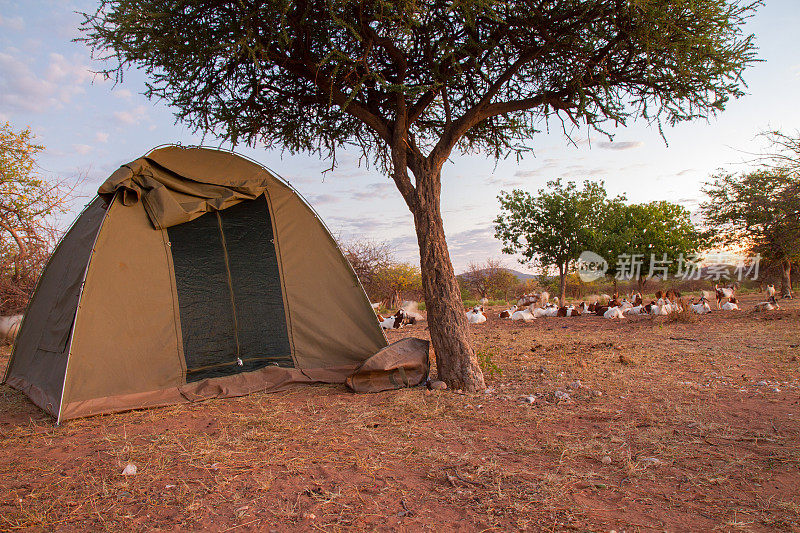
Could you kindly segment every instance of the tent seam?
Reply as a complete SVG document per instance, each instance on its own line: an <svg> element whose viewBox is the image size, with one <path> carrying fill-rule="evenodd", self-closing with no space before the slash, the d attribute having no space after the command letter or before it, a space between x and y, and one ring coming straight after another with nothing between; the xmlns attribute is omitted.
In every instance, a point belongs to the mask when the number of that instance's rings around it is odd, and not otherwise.
<svg viewBox="0 0 800 533"><path fill-rule="evenodd" d="M91 263L94 256L97 243L104 226L110 215L113 206L117 199L116 194L109 203L92 244L87 263L81 282L78 300L70 334L65 366L64 377L62 383L62 388L57 415L56 425L60 425L68 376L69 362L74 341L74 337L77 325L77 320L81 306L86 282L91 267Z"/></svg>
<svg viewBox="0 0 800 533"><path fill-rule="evenodd" d="M187 374L187 370L185 359L183 340L183 335L175 275L171 246L171 242L167 229L161 229L162 243L169 273L173 315L177 351L177 358L181 373L180 377L182 384L186 384Z"/></svg>
<svg viewBox="0 0 800 533"><path fill-rule="evenodd" d="M267 188L265 188L264 193L273 237L273 245L275 249L280 281L282 290L281 295L287 320L287 335L290 341L291 347L291 355L295 368L300 368L296 355L296 347L294 337L294 323L287 295L287 291L284 272L283 257L281 249L280 240L277 233L277 227L274 210L272 203L272 199Z"/></svg>

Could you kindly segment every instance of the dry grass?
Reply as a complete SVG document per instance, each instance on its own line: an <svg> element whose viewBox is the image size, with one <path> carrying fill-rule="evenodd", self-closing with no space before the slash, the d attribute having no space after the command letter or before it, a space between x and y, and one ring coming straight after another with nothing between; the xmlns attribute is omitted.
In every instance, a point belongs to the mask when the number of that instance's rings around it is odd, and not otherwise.
<svg viewBox="0 0 800 533"><path fill-rule="evenodd" d="M680 303L680 310L672 310L665 318L665 323L681 323L686 324L695 323L700 320L700 315L692 311L691 306L688 302L684 301Z"/></svg>

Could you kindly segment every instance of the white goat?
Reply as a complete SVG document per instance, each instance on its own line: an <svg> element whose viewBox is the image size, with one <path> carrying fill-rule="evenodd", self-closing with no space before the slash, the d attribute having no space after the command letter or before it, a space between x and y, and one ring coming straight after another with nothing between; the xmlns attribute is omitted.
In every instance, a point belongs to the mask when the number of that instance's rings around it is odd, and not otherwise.
<svg viewBox="0 0 800 533"><path fill-rule="evenodd" d="M701 297L698 303L695 304L693 300L690 302L692 312L699 314L706 314L712 312L709 304L705 297Z"/></svg>
<svg viewBox="0 0 800 533"><path fill-rule="evenodd" d="M398 329L403 327L403 323L406 316L404 309L400 308L395 314L387 318L383 318L381 315L377 315L382 329Z"/></svg>
<svg viewBox="0 0 800 533"><path fill-rule="evenodd" d="M768 301L757 303L754 310L757 312L763 312L768 311L779 310L780 306L773 295Z"/></svg>
<svg viewBox="0 0 800 533"><path fill-rule="evenodd" d="M611 319L625 319L624 315L620 307L611 307L603 314L604 318Z"/></svg>
<svg viewBox="0 0 800 533"><path fill-rule="evenodd" d="M728 301L723 304L722 303L721 309L725 311L730 311L739 310L738 302L736 298L735 297L731 297Z"/></svg>
<svg viewBox="0 0 800 533"><path fill-rule="evenodd" d="M500 312L498 316L500 317L498 318L509 318L513 316L518 310L518 306L514 304L511 308Z"/></svg>
<svg viewBox="0 0 800 533"><path fill-rule="evenodd" d="M638 315L642 315L647 314L647 312L644 305L639 305L624 309L623 310L623 314Z"/></svg>
<svg viewBox="0 0 800 533"><path fill-rule="evenodd" d="M652 305L650 313L657 316L665 316L669 314L670 309L666 301L661 297L656 303Z"/></svg>
<svg viewBox="0 0 800 533"><path fill-rule="evenodd" d="M483 305L478 305L466 313L469 324L478 324L486 322L487 318L483 313Z"/></svg>
<svg viewBox="0 0 800 533"><path fill-rule="evenodd" d="M535 318L534 314L531 312L529 308L525 308L520 310L515 311L511 316L511 320L517 321L522 320L527 322Z"/></svg>

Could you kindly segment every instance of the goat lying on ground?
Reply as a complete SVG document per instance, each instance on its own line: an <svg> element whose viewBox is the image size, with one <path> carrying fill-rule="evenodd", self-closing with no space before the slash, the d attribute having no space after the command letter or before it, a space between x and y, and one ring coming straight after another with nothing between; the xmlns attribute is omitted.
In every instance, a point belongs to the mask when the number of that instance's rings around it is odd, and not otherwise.
<svg viewBox="0 0 800 533"><path fill-rule="evenodd" d="M706 314L711 312L711 309L706 298L704 296L699 299L698 303L694 303L693 297L690 303L691 309L693 313L700 314Z"/></svg>
<svg viewBox="0 0 800 533"><path fill-rule="evenodd" d="M780 309L780 305L777 302L773 294L767 301L756 304L754 311L757 312L771 311Z"/></svg>
<svg viewBox="0 0 800 533"><path fill-rule="evenodd" d="M406 313L404 309L400 308L395 314L387 318L385 318L378 314L378 319L380 323L381 329L397 329L402 328L404 324L407 317Z"/></svg>
<svg viewBox="0 0 800 533"><path fill-rule="evenodd" d="M549 303L546 307L536 308L532 311L535 318L548 317L553 317L557 316L559 307Z"/></svg>
<svg viewBox="0 0 800 533"><path fill-rule="evenodd" d="M525 308L520 310L515 311L511 316L512 321L517 321L522 320L527 322L535 318L534 314L531 312L529 308Z"/></svg>
<svg viewBox="0 0 800 533"><path fill-rule="evenodd" d="M613 307L609 307L603 314L604 318L611 319L625 319L624 314L619 306L615 306Z"/></svg>
<svg viewBox="0 0 800 533"><path fill-rule="evenodd" d="M635 315L644 315L649 314L648 308L647 310L645 305L639 304L626 309L622 309L624 314Z"/></svg>
<svg viewBox="0 0 800 533"><path fill-rule="evenodd" d="M509 318L518 310L518 306L514 304L511 308L500 312L499 314L499 318Z"/></svg>
<svg viewBox="0 0 800 533"><path fill-rule="evenodd" d="M728 301L729 302L724 303L721 307L722 310L727 311L739 310L738 302L736 298L733 296L731 296Z"/></svg>
<svg viewBox="0 0 800 533"><path fill-rule="evenodd" d="M650 315L660 316L664 316L668 315L671 309L671 306L668 301L664 300L663 298L659 298L655 303L651 305L650 310Z"/></svg>
<svg viewBox="0 0 800 533"><path fill-rule="evenodd" d="M484 309L482 305L476 305L475 307L466 313L469 324L478 324L486 322L487 318L483 313Z"/></svg>
<svg viewBox="0 0 800 533"><path fill-rule="evenodd" d="M556 316L559 317L572 317L581 316L581 310L572 305L567 306L563 306L559 307Z"/></svg>

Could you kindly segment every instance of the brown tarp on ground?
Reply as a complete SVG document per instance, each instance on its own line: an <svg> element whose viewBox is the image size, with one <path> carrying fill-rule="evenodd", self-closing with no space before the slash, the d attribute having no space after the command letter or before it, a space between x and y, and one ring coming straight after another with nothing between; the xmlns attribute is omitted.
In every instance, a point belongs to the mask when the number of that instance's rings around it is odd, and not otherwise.
<svg viewBox="0 0 800 533"><path fill-rule="evenodd" d="M356 275L321 221L292 188L257 164L225 151L194 148L166 147L154 151L116 171L98 190L108 207L99 198L82 214L51 260L28 309L6 377L8 384L25 391L36 403L62 420L100 413L216 397L225 397L316 381L341 383L361 364L388 344ZM207 213L228 208L263 196L271 222L288 338L294 368L274 367L187 383L181 320L170 239L167 228L194 220ZM80 300L71 296L87 273ZM41 347L63 350L59 353L43 351Z"/></svg>
<svg viewBox="0 0 800 533"><path fill-rule="evenodd" d="M429 341L415 338L404 338L384 348L364 362L352 375L347 378L346 383L354 392L377 392L407 387L414 387L427 380L430 368L429 355Z"/></svg>

